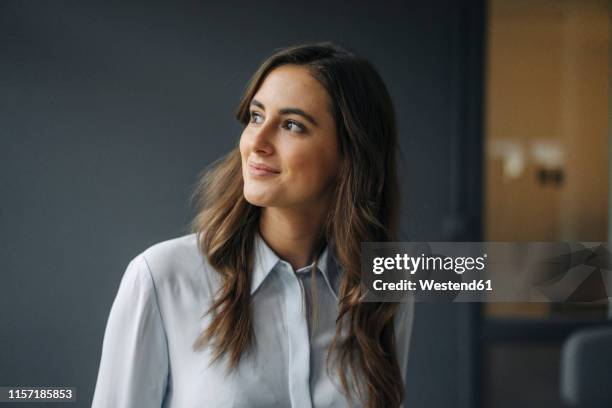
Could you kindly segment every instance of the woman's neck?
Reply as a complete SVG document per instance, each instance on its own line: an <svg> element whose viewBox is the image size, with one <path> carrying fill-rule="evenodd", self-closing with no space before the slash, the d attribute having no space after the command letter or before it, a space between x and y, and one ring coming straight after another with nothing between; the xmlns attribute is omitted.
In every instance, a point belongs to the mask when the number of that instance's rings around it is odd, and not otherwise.
<svg viewBox="0 0 612 408"><path fill-rule="evenodd" d="M260 234L273 251L281 258L290 263L295 270L311 264L316 246L320 237L320 230L324 220L324 214L313 211L297 211L287 208L270 207L262 209L259 228Z"/></svg>

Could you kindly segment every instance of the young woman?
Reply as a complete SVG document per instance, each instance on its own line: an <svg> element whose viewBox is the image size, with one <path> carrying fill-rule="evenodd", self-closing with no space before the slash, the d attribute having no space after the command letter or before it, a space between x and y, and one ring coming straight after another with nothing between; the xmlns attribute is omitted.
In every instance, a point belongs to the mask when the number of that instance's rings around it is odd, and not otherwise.
<svg viewBox="0 0 612 408"><path fill-rule="evenodd" d="M383 81L370 63L329 43L284 48L267 59L254 75L238 107L237 118L245 126L238 146L204 175L196 192L200 209L193 224L194 234L156 244L132 260L125 272L107 324L93 408L152 407L399 407L404 397L408 351L413 315L413 303L372 303L359 301L363 294L360 279L360 242L394 240L398 217L398 191L396 169L397 134L392 103Z"/></svg>

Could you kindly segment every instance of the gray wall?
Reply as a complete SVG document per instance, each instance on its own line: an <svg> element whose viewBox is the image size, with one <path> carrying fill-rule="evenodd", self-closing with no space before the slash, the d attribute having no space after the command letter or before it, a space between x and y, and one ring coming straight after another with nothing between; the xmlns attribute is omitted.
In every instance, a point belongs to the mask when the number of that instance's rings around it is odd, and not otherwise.
<svg viewBox="0 0 612 408"><path fill-rule="evenodd" d="M332 40L369 58L379 69L396 103L403 154L401 180L405 193L403 238L414 240L449 240L457 237L458 189L456 137L466 130L461 119L465 97L458 89L466 59L480 63L479 55L464 52L461 25L466 14L449 0L376 3L357 1L330 4L314 1L291 4L271 1L241 2L168 1L164 2L106 2L5 0L0 3L0 360L0 385L69 385L78 387L79 407L89 406L94 388L106 319L122 274L129 260L152 243L184 234L193 211L187 203L199 171L236 144L241 130L232 115L245 83L260 61L276 47L311 41ZM468 406L469 330L464 310L451 306L418 304L412 351L407 406L426 407Z"/></svg>

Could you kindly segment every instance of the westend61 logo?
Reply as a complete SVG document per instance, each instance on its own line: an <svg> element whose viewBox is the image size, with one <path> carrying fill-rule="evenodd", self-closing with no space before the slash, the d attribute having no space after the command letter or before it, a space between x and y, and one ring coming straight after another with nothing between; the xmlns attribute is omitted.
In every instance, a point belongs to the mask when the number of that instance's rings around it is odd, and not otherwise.
<svg viewBox="0 0 612 408"><path fill-rule="evenodd" d="M606 302L612 297L612 256L608 243L572 242L462 242L458 243L438 242L378 243L362 243L361 276L364 290L362 301L387 302L404 301L411 297L425 301L482 302Z"/></svg>

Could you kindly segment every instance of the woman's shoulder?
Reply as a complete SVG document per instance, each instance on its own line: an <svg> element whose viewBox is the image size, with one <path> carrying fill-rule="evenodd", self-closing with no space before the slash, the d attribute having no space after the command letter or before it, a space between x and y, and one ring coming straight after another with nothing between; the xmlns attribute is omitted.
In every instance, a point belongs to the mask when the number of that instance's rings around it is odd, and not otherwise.
<svg viewBox="0 0 612 408"><path fill-rule="evenodd" d="M190 281L202 279L202 274L210 273L211 269L205 257L201 252L198 245L197 235L194 233L159 242L145 249L138 257L142 259L147 267L155 284L162 285L186 280Z"/></svg>
<svg viewBox="0 0 612 408"><path fill-rule="evenodd" d="M199 253L196 234L189 234L156 243L150 246L143 251L141 255L146 259L148 263L152 264L158 269L163 269L172 268L187 262L197 262L199 259Z"/></svg>

